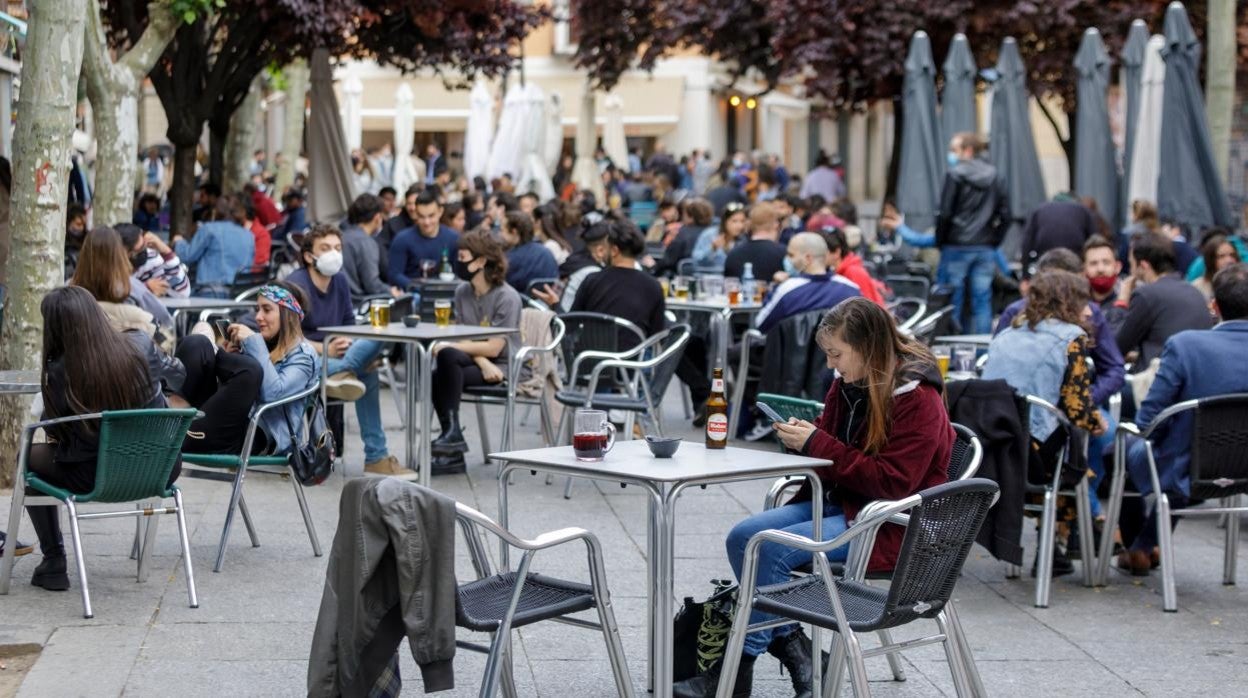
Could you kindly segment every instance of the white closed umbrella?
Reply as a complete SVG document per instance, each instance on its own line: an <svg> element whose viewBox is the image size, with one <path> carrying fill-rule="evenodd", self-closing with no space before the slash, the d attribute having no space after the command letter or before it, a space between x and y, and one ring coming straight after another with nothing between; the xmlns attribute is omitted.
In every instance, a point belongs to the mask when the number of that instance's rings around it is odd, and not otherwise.
<svg viewBox="0 0 1248 698"><path fill-rule="evenodd" d="M544 159L548 171L552 171L557 168L562 155L563 146L562 101L560 93L551 93L546 102L546 109L545 113L546 127L544 145Z"/></svg>
<svg viewBox="0 0 1248 698"><path fill-rule="evenodd" d="M488 179L495 179L507 174L515 178L519 173L524 150L523 140L525 100L523 88L518 83L511 85L507 91L495 134L492 143L486 171Z"/></svg>
<svg viewBox="0 0 1248 698"><path fill-rule="evenodd" d="M1161 52L1165 45L1165 38L1155 34L1149 41L1146 49L1141 80L1138 122L1130 160L1128 191L1128 203L1141 200L1156 204L1157 199L1162 129L1163 99L1166 67Z"/></svg>
<svg viewBox="0 0 1248 698"><path fill-rule="evenodd" d="M546 98L541 88L536 83L530 83L525 87L524 98L522 142L524 150L521 166L521 173L517 183L517 191L536 193L542 201L554 198L555 193L549 172L545 163L545 149L544 144L547 129Z"/></svg>
<svg viewBox="0 0 1248 698"><path fill-rule="evenodd" d="M397 192L405 192L408 186L414 183L417 176L411 160L411 152L413 147L414 125L414 115L413 110L414 94L405 81L397 89L395 99L394 128L393 137L394 163L392 177L392 185Z"/></svg>
<svg viewBox="0 0 1248 698"><path fill-rule="evenodd" d="M494 132L493 113L494 97L482 81L477 81L471 91L469 114L465 133L464 160L465 174L470 181L479 176L486 177L491 151L491 140Z"/></svg>
<svg viewBox="0 0 1248 698"><path fill-rule="evenodd" d="M361 147L363 126L362 119L362 98L363 86L361 81L356 75L350 75L343 86L344 103L343 108L343 127L348 147L353 150Z"/></svg>
<svg viewBox="0 0 1248 698"><path fill-rule="evenodd" d="M605 121L603 129L603 147L605 152L618 169L625 170L629 169L628 151L623 121L623 99L614 93L610 93L604 100Z"/></svg>
<svg viewBox="0 0 1248 698"><path fill-rule="evenodd" d="M588 189L594 194L598 206L605 210L607 204L600 173L594 158L597 142L597 130L595 120L595 96L591 85L587 82L583 91L575 142L575 158L572 179L578 189Z"/></svg>

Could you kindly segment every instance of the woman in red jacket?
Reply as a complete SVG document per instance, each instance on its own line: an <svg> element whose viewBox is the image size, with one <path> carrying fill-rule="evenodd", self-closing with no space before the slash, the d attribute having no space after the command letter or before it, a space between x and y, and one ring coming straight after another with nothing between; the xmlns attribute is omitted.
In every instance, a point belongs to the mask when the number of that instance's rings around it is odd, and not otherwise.
<svg viewBox="0 0 1248 698"><path fill-rule="evenodd" d="M897 500L946 481L948 463L955 438L943 400L943 386L935 359L926 347L898 332L890 314L864 297L843 301L825 315L816 337L827 358L828 366L837 372L820 418L814 423L794 420L775 424L776 433L788 449L813 457L830 460L833 464L819 471L827 499L822 503L822 534L827 541L843 532L867 502L880 499ZM734 694L749 695L754 658L766 651L778 657L790 673L797 693L809 695L811 667L809 640L795 624L750 633L746 641ZM725 546L735 574L740 577L745 547L751 537L762 530L777 529L811 537L813 526L809 486L786 505L751 516L733 527ZM760 586L787 581L792 570L811 561L811 554L768 542L761 547L757 581ZM888 524L880 530L869 563L870 570L889 570L894 567L905 529ZM676 685L677 696L714 696L718 676L702 675ZM829 560L845 561L846 547L828 553ZM761 622L771 617L756 611L750 622Z"/></svg>

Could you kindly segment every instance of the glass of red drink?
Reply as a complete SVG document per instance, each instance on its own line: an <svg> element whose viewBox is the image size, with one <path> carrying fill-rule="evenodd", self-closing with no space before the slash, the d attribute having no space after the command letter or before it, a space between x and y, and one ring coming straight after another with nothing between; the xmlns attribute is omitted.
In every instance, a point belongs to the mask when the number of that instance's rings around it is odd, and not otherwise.
<svg viewBox="0 0 1248 698"><path fill-rule="evenodd" d="M615 428L609 421L606 411L578 409L575 415L573 442L574 455L578 461L601 461L614 444L615 438Z"/></svg>

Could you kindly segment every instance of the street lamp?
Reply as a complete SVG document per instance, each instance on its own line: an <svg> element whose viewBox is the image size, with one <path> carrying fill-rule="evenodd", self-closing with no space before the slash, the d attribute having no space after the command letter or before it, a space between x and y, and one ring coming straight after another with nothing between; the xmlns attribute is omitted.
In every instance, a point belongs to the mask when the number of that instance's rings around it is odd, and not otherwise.
<svg viewBox="0 0 1248 698"><path fill-rule="evenodd" d="M739 95L733 94L729 99L729 104L733 107L738 107L741 103L741 99Z"/></svg>
<svg viewBox="0 0 1248 698"><path fill-rule="evenodd" d="M757 107L757 103L756 98L750 97L745 102L747 109L753 110Z"/></svg>

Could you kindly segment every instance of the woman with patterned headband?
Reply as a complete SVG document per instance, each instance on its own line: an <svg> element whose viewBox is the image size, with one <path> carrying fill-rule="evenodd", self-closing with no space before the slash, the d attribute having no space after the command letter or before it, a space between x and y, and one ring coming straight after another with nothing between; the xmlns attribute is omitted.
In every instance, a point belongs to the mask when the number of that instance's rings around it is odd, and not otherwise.
<svg viewBox="0 0 1248 698"><path fill-rule="evenodd" d="M180 393L169 398L175 406L193 406L205 413L191 425L184 451L199 453L238 453L242 446L248 421L256 404L278 401L314 385L319 373L317 354L304 337L300 326L307 298L301 288L282 280L265 286L259 291L255 321L258 332L242 324L229 324L223 337L214 337L213 329L205 323L198 323L192 333L179 343L176 353L186 367L186 380ZM290 449L293 441L289 425L301 424L303 405L293 404L264 413L251 453L284 453Z"/></svg>

